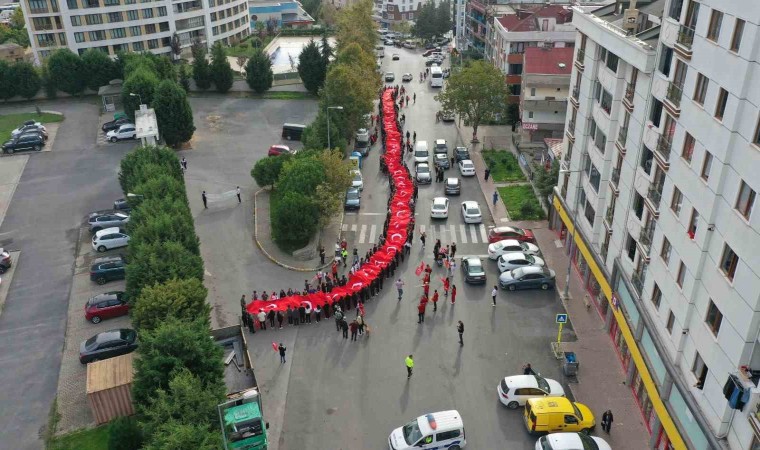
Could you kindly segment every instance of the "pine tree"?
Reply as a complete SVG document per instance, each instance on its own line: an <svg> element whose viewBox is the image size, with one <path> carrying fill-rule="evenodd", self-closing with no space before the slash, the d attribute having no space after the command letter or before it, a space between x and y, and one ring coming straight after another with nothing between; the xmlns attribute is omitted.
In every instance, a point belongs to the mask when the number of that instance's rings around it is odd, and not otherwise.
<svg viewBox="0 0 760 450"><path fill-rule="evenodd" d="M332 48L329 43L327 37L326 32L322 37L320 48L322 59L323 64L325 67L325 73L330 62L330 58L332 57L334 53Z"/></svg>
<svg viewBox="0 0 760 450"><path fill-rule="evenodd" d="M175 147L182 143L189 141L192 137L195 130L191 108L188 101L185 92L177 83L170 80L164 80L159 84L154 96L153 107L155 110L160 135L169 146Z"/></svg>
<svg viewBox="0 0 760 450"><path fill-rule="evenodd" d="M201 45L193 45L193 55L194 59L193 64L193 78L195 81L197 87L202 90L210 89L212 83L210 67L206 57L206 49Z"/></svg>
<svg viewBox="0 0 760 450"><path fill-rule="evenodd" d="M303 48L299 56L298 71L300 77L306 89L316 95L324 83L326 73L326 69L323 63L322 56L316 43L312 40L308 45Z"/></svg>
<svg viewBox="0 0 760 450"><path fill-rule="evenodd" d="M261 49L257 49L249 60L246 66L246 81L251 89L260 94L271 88L273 81L272 63L267 54L264 53Z"/></svg>
<svg viewBox="0 0 760 450"><path fill-rule="evenodd" d="M221 93L226 93L232 87L234 79L234 74L221 43L222 42L217 41L212 48L212 62L210 68L210 74L217 91Z"/></svg>
<svg viewBox="0 0 760 450"><path fill-rule="evenodd" d="M190 90L190 76L189 71L186 65L180 65L178 69L179 73L179 82L180 86L184 89L187 94Z"/></svg>

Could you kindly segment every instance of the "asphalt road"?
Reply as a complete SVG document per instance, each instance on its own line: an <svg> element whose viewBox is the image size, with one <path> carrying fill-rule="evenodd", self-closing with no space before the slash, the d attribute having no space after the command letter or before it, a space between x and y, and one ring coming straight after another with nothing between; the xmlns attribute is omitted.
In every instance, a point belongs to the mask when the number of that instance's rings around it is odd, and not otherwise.
<svg viewBox="0 0 760 450"><path fill-rule="evenodd" d="M3 438L2 448L39 449L44 445L37 435L46 424L51 403L55 397L63 346L68 302L72 281L78 232L85 215L93 210L108 208L121 195L117 177L119 160L133 144L127 143L99 147L95 145L98 128L98 103L96 99L39 102L41 109L59 111L65 114L51 152L31 154L0 231L0 246L23 250L0 320L0 404L0 434ZM34 107L28 104L22 107L7 105L0 108L0 114L33 111Z"/></svg>
<svg viewBox="0 0 760 450"><path fill-rule="evenodd" d="M525 433L520 411L506 410L497 399L496 386L502 377L519 373L523 364L528 361L545 376L562 381L556 361L550 355L550 342L556 338L555 314L563 312L554 292L499 292L497 307L491 307L490 290L499 275L494 262L486 261L489 283L485 286L465 286L460 272L454 278L459 292L454 306L441 299L437 313L429 306L425 323L418 326L416 304L422 289L413 269L422 260L430 262L432 239L423 253L416 237L411 257L398 273L407 285L403 301L399 302L390 280L385 282L385 290L365 307L372 334L355 342L342 339L333 322L256 333L251 340L257 379L263 391L265 415L270 423L274 449L386 449L388 436L393 429L422 414L447 409L459 409L465 424L470 449L532 448L536 440ZM378 150L376 146L365 161L363 170L365 186L360 213L346 216L347 240L363 254L383 226L389 182L378 170ZM449 226L444 244L452 241L450 225L454 225L459 255L485 255L487 247L478 228L464 227L458 208L460 200L477 200L488 217L483 197L474 178L464 179L461 198L454 198L449 218L430 227L429 211L431 199L442 194L441 183L420 187L416 223L427 228L429 239L435 237L429 230L440 232L442 223ZM416 80L405 85L417 96L417 103L405 109L407 128L417 132L417 140L427 140L432 147L434 139L447 139L450 149L459 144L454 123L435 123L435 90ZM418 74L425 66L419 51L387 48L383 71L394 71L399 82L403 72ZM247 271L250 286L280 284L297 288L308 275L269 268ZM270 343L283 341L288 348L288 362L281 365ZM403 358L412 353L416 362L413 379L407 381ZM465 346L459 346L455 327L459 319L465 323ZM433 279L436 283L444 271L435 268ZM391 61L392 52L401 54L401 61Z"/></svg>

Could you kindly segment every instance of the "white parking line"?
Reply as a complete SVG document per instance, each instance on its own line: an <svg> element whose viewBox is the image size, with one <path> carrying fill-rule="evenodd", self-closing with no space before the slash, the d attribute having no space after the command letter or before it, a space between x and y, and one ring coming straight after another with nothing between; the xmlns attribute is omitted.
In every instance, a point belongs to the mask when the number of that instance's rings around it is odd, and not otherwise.
<svg viewBox="0 0 760 450"><path fill-rule="evenodd" d="M347 232L348 230L348 224L344 223L341 228L342 232Z"/></svg>
<svg viewBox="0 0 760 450"><path fill-rule="evenodd" d="M466 244L468 243L466 235L466 230L465 225L461 224L460 225L460 230L461 242L462 244Z"/></svg>

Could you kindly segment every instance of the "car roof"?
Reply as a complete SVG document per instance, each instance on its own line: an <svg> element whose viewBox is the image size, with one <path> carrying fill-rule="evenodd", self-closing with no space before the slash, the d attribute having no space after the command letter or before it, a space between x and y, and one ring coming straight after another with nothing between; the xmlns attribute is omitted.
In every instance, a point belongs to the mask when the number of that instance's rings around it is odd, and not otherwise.
<svg viewBox="0 0 760 450"><path fill-rule="evenodd" d="M465 166L469 166L474 165L472 161L468 159L464 159L466 160L461 160L460 163L461 164Z"/></svg>
<svg viewBox="0 0 760 450"><path fill-rule="evenodd" d="M424 167L429 169L429 164L425 162L421 162L416 165L416 168L419 170L420 167Z"/></svg>
<svg viewBox="0 0 760 450"><path fill-rule="evenodd" d="M521 252L509 252L511 253L506 253L500 256L505 260L516 259L523 259L527 257L527 255Z"/></svg>
<svg viewBox="0 0 760 450"><path fill-rule="evenodd" d="M406 75L410 75L410 76L413 74L409 73L404 73L405 77Z"/></svg>
<svg viewBox="0 0 760 450"><path fill-rule="evenodd" d="M467 208L479 208L479 206L477 202L475 201L464 201L461 205Z"/></svg>
<svg viewBox="0 0 760 450"><path fill-rule="evenodd" d="M467 257L469 258L464 258L464 259L469 265L476 264L482 265L482 263L480 259L476 257Z"/></svg>
<svg viewBox="0 0 760 450"><path fill-rule="evenodd" d="M570 400L564 397L542 397L538 398L534 398L527 400L537 412L556 412L574 414L573 404Z"/></svg>
<svg viewBox="0 0 760 450"><path fill-rule="evenodd" d="M514 232L518 231L517 228L509 226L498 226L500 227L496 227L492 228L493 232L496 233L510 232Z"/></svg>
<svg viewBox="0 0 760 450"><path fill-rule="evenodd" d="M458 178L454 177L449 177L451 178L447 178L446 183L449 184L459 184L460 182L460 180Z"/></svg>
<svg viewBox="0 0 760 450"><path fill-rule="evenodd" d="M457 146L456 148L455 146L455 151L467 151L469 150L465 147L461 146Z"/></svg>
<svg viewBox="0 0 760 450"><path fill-rule="evenodd" d="M433 204L445 204L449 202L448 198L444 197L435 197L433 200Z"/></svg>
<svg viewBox="0 0 760 450"><path fill-rule="evenodd" d="M516 245L521 246L521 242L515 239L503 239L493 243L495 244L499 244L503 247Z"/></svg>
<svg viewBox="0 0 760 450"><path fill-rule="evenodd" d="M444 144L444 145L446 144L446 140L444 139L436 139L435 141L436 145Z"/></svg>
<svg viewBox="0 0 760 450"><path fill-rule="evenodd" d="M107 262L114 262L123 260L123 256L121 255L113 255L111 256L107 256L96 258L91 262L94 264L99 264Z"/></svg>
<svg viewBox="0 0 760 450"><path fill-rule="evenodd" d="M117 227L110 227L97 231L95 234L96 237L99 238L105 235L115 233L119 233L122 231Z"/></svg>
<svg viewBox="0 0 760 450"><path fill-rule="evenodd" d="M535 375L515 375L513 376L505 377L504 381L510 389L518 388L533 387L538 387L537 379Z"/></svg>
<svg viewBox="0 0 760 450"><path fill-rule="evenodd" d="M358 189L354 187L351 187L347 189L347 193L354 193L358 194L359 192L359 190Z"/></svg>
<svg viewBox="0 0 760 450"><path fill-rule="evenodd" d="M447 431L449 430L463 428L463 422L458 411L454 410L436 412L417 417L417 422L421 432L425 435L429 435L437 431ZM436 429L432 429L432 423L435 423Z"/></svg>
<svg viewBox="0 0 760 450"><path fill-rule="evenodd" d="M274 144L269 147L271 148L275 148L287 150L289 151L290 149L287 145L279 144Z"/></svg>
<svg viewBox="0 0 760 450"><path fill-rule="evenodd" d="M126 123L121 125L120 124L119 130L124 129L122 128L127 128L131 127L134 128L135 126L134 124L130 123Z"/></svg>
<svg viewBox="0 0 760 450"><path fill-rule="evenodd" d="M447 160L448 158L446 154L442 153L437 153L433 156L437 159L442 159Z"/></svg>
<svg viewBox="0 0 760 450"><path fill-rule="evenodd" d="M523 266L522 269L524 269L524 273L526 274L531 273L544 273L545 268L542 266Z"/></svg>

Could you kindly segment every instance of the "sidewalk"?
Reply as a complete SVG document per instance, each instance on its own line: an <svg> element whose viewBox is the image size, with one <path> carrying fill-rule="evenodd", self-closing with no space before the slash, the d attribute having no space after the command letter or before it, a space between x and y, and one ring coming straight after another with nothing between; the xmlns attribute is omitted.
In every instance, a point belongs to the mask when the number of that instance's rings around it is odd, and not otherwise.
<svg viewBox="0 0 760 450"><path fill-rule="evenodd" d="M562 350L575 352L579 362L578 383L569 385L574 399L589 406L594 413L597 421L597 426L594 434L603 438L616 450L636 450L648 448L650 437L630 387L625 384L625 373L609 335L605 331L603 321L594 307L587 308L583 300L586 293L577 274L573 270L570 282L570 301L563 301L578 341L562 343ZM485 165L481 156L482 144L471 144L470 151L479 183L496 226L508 224L532 229L546 262L557 274L556 293L563 292L569 259L564 246L554 231L548 229L548 221L510 222L504 203L500 200L494 208L491 198L498 185L491 180L483 181ZM601 430L601 415L608 409L612 410L614 418L611 435ZM464 127L459 137L472 135L471 127Z"/></svg>

